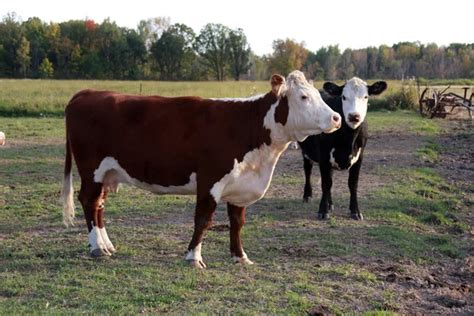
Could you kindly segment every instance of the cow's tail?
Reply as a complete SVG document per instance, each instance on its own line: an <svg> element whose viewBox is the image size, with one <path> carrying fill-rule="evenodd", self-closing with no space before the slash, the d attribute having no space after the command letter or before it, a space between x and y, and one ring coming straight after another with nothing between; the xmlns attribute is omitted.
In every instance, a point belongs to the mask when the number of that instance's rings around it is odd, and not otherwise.
<svg viewBox="0 0 474 316"><path fill-rule="evenodd" d="M66 135L66 153L64 175L64 180L61 198L63 205L63 223L67 226L74 226L75 209L74 204L74 194L72 178L72 155L68 135Z"/></svg>

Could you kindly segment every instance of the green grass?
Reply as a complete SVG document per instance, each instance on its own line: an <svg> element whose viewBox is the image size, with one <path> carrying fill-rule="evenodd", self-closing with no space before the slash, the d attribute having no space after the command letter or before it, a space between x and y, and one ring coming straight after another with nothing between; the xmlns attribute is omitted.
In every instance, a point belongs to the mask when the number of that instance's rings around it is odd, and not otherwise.
<svg viewBox="0 0 474 316"><path fill-rule="evenodd" d="M315 221L315 204L302 204L300 195L295 196L273 193L249 208L243 239L246 251L256 265L243 267L232 264L228 252L228 231L212 230L207 233L203 246L203 255L209 268L204 271L194 271L183 262L184 254L192 233L194 197L158 196L134 188L124 187L107 201L106 212L107 229L118 250L117 254L108 260L92 260L87 253L87 230L79 208L75 227L68 229L62 226L59 198L64 160L64 123L62 118L0 118L0 129L6 132L9 146L0 148L0 314L136 314L140 313L203 314L225 313L236 314L304 314L316 307L323 306L331 313L352 313L356 310L364 315L391 315L403 308L403 302L398 299L399 291L381 279L379 266L412 260L421 268L465 257L467 244L459 239L459 233L467 230L469 226L462 220L460 191L430 167L382 168L375 172L391 180L361 198L367 220L359 223L337 215L328 222ZM434 137L441 131L436 121L423 119L411 112L375 112L369 115L371 133L391 132L395 134L401 131L417 137ZM303 186L303 176L283 171L271 184L283 189ZM220 206L216 213L217 224L227 223L225 207ZM73 187L79 188L77 171ZM122 84L117 81L97 84ZM147 82L150 88L157 83Z"/></svg>
<svg viewBox="0 0 474 316"><path fill-rule="evenodd" d="M375 218L384 219L389 219L402 225L414 227L419 227L425 225L432 225L460 231L466 230L467 226L452 220L458 215L456 210L462 209L462 203L459 198L462 193L430 168L417 168L413 169L401 169L379 170L380 174L391 179L390 183L376 190L374 194L377 198L370 201L370 215Z"/></svg>
<svg viewBox="0 0 474 316"><path fill-rule="evenodd" d="M434 138L430 138L423 147L419 148L417 151L417 156L422 160L426 162L433 163L435 163L439 161L440 151L440 146L436 141Z"/></svg>
<svg viewBox="0 0 474 316"><path fill-rule="evenodd" d="M421 135L436 135L441 132L441 128L437 122L432 120L422 119L415 113L411 111L396 111L392 112L388 111L378 111L376 112L371 112L367 117L370 128L370 134L373 135L388 129L395 134L399 132Z"/></svg>
<svg viewBox="0 0 474 316"><path fill-rule="evenodd" d="M63 116L64 108L75 93L84 89L111 90L131 94L175 96L194 95L205 97L245 97L270 91L270 82L233 81L225 82L173 82L151 81L107 81L85 80L20 80L0 79L0 116L32 116L36 117L45 116Z"/></svg>
<svg viewBox="0 0 474 316"><path fill-rule="evenodd" d="M175 96L194 95L205 97L246 97L270 91L270 83L265 81L191 82L136 81L112 81L90 80L60 80L26 79L22 80L8 79L0 79L0 116L19 117L62 117L64 113L64 108L75 93L84 89L111 90L131 94ZM381 95L370 98L375 103L381 103L389 95L396 93L402 86L402 81L388 80L388 90ZM322 89L323 81L314 82L315 88ZM343 80L337 83L344 84ZM369 84L375 81L370 80Z"/></svg>

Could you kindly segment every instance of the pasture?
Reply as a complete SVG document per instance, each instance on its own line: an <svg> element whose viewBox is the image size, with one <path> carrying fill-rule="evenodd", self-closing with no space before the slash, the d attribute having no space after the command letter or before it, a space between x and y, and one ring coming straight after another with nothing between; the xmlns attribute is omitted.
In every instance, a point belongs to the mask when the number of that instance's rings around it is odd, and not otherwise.
<svg viewBox="0 0 474 316"><path fill-rule="evenodd" d="M132 314L144 313L201 314L227 313L248 314L336 314L345 313L368 314L473 314L474 310L472 289L473 257L472 228L474 195L473 128L471 122L423 119L413 112L368 112L370 134L359 186L360 205L366 219L363 223L350 220L348 214L347 172L335 172L333 195L335 208L330 221L315 221L320 194L318 170L313 173L314 195L310 203L302 203L304 180L301 153L297 150L287 150L278 163L270 188L265 197L247 209L247 223L242 231L245 251L256 264L252 266L233 265L229 255L227 212L222 204L215 214L213 227L206 233L203 245L203 256L208 268L201 271L190 268L183 260L193 227L194 198L186 196L158 196L135 188L125 187L108 199L105 210L107 230L118 252L109 259L93 259L88 256L87 231L81 209L77 207L76 227L64 228L59 200L64 164L64 120L59 117L44 117L58 115L73 93L86 86L138 93L140 83L134 82L0 80L0 112L10 115L39 115L43 117L0 117L0 129L7 134L7 145L0 148L0 314L36 313L47 314L71 313ZM143 82L141 94L188 95L239 97L268 91L267 82L215 83L183 83ZM74 189L79 190L78 174L74 171Z"/></svg>

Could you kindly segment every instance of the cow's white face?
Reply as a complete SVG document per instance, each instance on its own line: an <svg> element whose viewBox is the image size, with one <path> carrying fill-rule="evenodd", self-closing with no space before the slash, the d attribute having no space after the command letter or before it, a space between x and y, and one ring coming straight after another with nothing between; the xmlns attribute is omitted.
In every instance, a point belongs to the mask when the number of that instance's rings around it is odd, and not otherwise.
<svg viewBox="0 0 474 316"><path fill-rule="evenodd" d="M341 126L341 119L340 115L331 109L323 100L318 90L306 80L304 74L299 71L294 71L288 75L286 80L281 76L275 74L272 78L272 90L280 97L287 96L288 108L288 115L285 127L287 133L291 140L303 141L307 136L318 134L322 132L329 133L333 132Z"/></svg>
<svg viewBox="0 0 474 316"><path fill-rule="evenodd" d="M377 82L370 86L368 86L366 82L356 77L354 77L346 82L344 86L338 86L332 83L328 82L324 84L324 88L329 94L342 97L343 111L345 121L350 128L355 129L360 126L365 119L367 112L369 95L377 95L381 93L386 89L387 85L384 81Z"/></svg>

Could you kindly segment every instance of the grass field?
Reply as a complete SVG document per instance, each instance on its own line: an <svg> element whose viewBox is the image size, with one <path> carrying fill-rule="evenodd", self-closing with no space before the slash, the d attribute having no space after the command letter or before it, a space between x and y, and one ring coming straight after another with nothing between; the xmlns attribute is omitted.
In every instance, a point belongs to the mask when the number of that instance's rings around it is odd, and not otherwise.
<svg viewBox="0 0 474 316"><path fill-rule="evenodd" d="M111 196L106 206L106 225L112 240L118 249L117 254L108 260L93 260L87 254L87 231L80 208L75 228L63 227L59 202L64 155L64 123L62 118L0 117L0 130L6 132L8 145L0 149L0 315L21 314L95 313L106 314L170 313L175 314L286 314L349 313L373 315L428 313L449 314L468 314L473 312L472 273L467 267L472 257L472 226L473 184L463 172L456 178L449 165L437 164L449 151L469 157L474 139L472 129L459 129L456 124L423 119L410 112L377 112L369 114L371 136L362 176L360 200L366 220L360 223L349 220L346 209L348 201L345 172L337 175L335 192L336 210L330 222L315 221L319 190L315 184L315 199L308 204L301 203L303 180L302 161L298 151L287 151L277 166L276 173L266 197L249 208L242 240L250 259L257 263L253 266L232 265L228 252L228 232L225 208L221 205L216 213L214 227L207 233L203 245L203 255L209 268L198 272L185 264L183 258L192 233L194 197L157 196L135 188L124 187L119 193ZM209 96L239 96L266 91L265 83L215 84L202 85L197 93L192 83L149 83L143 85L144 94L160 93L172 95L179 92ZM51 104L53 109L61 108L73 92L83 87L83 82L64 82L45 81L40 94L24 104ZM138 83L96 82L94 87L111 89L135 93L139 88ZM1 104L11 104L22 91L12 83L10 95L3 94L8 88L2 80ZM74 189L80 188L76 171ZM457 141L444 143L452 137Z"/></svg>
<svg viewBox="0 0 474 316"><path fill-rule="evenodd" d="M246 97L270 91L270 83L264 81L190 82L134 81L122 81L50 80L20 80L0 79L0 116L29 116L38 117L49 116L57 117L63 115L64 108L75 93L83 89L112 90L131 94L154 95L172 96L195 95L206 97ZM400 81L389 81L389 93L402 86ZM314 83L319 90L323 85L323 81ZM344 83L340 80L339 84Z"/></svg>

